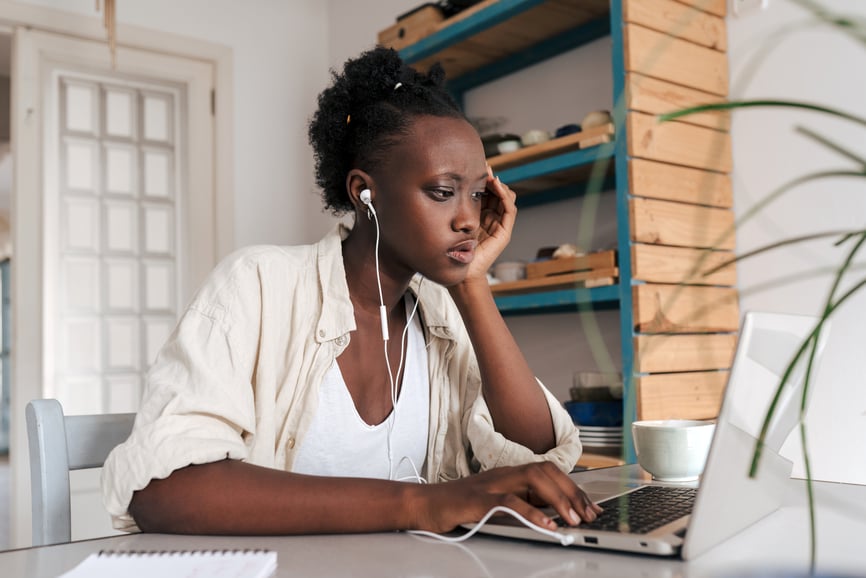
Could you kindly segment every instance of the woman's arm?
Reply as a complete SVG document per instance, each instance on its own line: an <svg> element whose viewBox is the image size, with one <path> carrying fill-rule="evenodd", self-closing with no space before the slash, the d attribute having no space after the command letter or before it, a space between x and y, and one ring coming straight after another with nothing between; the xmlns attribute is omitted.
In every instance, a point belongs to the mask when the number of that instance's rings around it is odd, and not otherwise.
<svg viewBox="0 0 866 578"><path fill-rule="evenodd" d="M148 532L251 535L367 532L418 529L440 532L452 530L460 524L479 521L494 506L508 506L538 525L553 529L556 523L525 500L532 494L533 503L547 503L570 523L594 519L598 510L569 478L552 464L544 462L493 470L456 481L438 484L419 484L370 479L309 476L257 466L234 460L191 466L175 471L165 479L152 481L143 489L134 493L129 510L141 530Z"/></svg>
<svg viewBox="0 0 866 578"><path fill-rule="evenodd" d="M473 345L480 369L484 398L490 411L496 430L512 441L525 446L536 453L543 453L553 448L556 443L552 421L546 398L497 308L486 278L486 272L508 243L516 217L515 194L489 171L488 194L481 215L481 231L476 256L464 281L449 290L461 314Z"/></svg>

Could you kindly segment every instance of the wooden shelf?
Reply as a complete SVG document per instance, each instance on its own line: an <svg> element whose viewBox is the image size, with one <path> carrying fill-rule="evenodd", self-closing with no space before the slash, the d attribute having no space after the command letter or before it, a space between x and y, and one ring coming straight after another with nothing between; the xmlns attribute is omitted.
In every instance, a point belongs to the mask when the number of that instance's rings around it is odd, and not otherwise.
<svg viewBox="0 0 866 578"><path fill-rule="evenodd" d="M591 140L596 138L614 134L614 124L606 124L535 145L525 147L513 152L503 154L488 158L488 163L494 171L498 171L520 165L572 151L587 148L585 145Z"/></svg>
<svg viewBox="0 0 866 578"><path fill-rule="evenodd" d="M612 285L619 272L616 267L604 269L576 272L501 283L490 286L494 296L501 295L516 294L572 287L579 288Z"/></svg>
<svg viewBox="0 0 866 578"><path fill-rule="evenodd" d="M547 0L486 0L440 23L432 34L400 51L403 59L424 70L438 61L443 66L450 81L459 81L460 77L499 64L502 70L490 70L474 75L473 85L484 83L498 76L535 63L567 48L570 43L576 46L607 34L609 30L609 0ZM511 61L507 67L500 65L516 57L520 62Z"/></svg>

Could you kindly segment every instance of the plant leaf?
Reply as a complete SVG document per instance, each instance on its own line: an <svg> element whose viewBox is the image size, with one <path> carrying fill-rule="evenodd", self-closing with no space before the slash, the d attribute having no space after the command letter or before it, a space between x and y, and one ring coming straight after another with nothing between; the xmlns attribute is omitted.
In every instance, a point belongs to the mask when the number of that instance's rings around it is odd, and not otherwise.
<svg viewBox="0 0 866 578"><path fill-rule="evenodd" d="M811 103L785 100L742 100L704 104L658 115L659 122L665 122L695 113L744 108L767 107L793 108L824 113L866 126L866 118L833 108Z"/></svg>

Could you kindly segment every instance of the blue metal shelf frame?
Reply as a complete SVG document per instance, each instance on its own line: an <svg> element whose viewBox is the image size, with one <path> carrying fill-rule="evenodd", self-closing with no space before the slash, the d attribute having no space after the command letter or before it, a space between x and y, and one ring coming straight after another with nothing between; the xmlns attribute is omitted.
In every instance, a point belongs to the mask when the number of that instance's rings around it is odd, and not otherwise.
<svg viewBox="0 0 866 578"><path fill-rule="evenodd" d="M634 324L632 291L631 234L629 205L630 201L630 187L628 165L628 153L626 129L626 80L624 34L624 18L621 0L610 0L610 18L613 96L613 114L616 133L614 144L616 149L614 158L616 185L617 239L618 253L621 350L624 382L623 413L623 456L629 464L637 460L629 426L637 417L637 390L635 377Z"/></svg>
<svg viewBox="0 0 866 578"><path fill-rule="evenodd" d="M606 159L612 158L615 150L615 143L608 143L586 149L569 152L550 157L511 168L501 170L496 173L502 181L511 184L560 172L565 170L587 165Z"/></svg>
<svg viewBox="0 0 866 578"><path fill-rule="evenodd" d="M533 314L552 310L561 311L576 311L577 305L590 304L603 306L619 303L619 289L617 285L595 288L575 288L508 296L499 296L494 299L502 314Z"/></svg>
<svg viewBox="0 0 866 578"><path fill-rule="evenodd" d="M496 302L503 314L531 314L583 308L587 305L600 308L619 304L623 372L625 383L623 406L624 416L624 457L630 464L636 461L629 425L636 419L636 393L631 258L631 244L629 218L630 187L628 171L625 89L626 81L622 0L610 0L610 17L594 20L539 43L515 55L449 81L449 87L459 101L468 90L610 34L612 47L613 115L616 128L615 142L598 147L564 154L498 172L502 181L514 183L574 168L603 159L612 159L614 163L614 184L616 195L618 265L620 281L618 285L589 289L573 289L512 296L497 297ZM501 0L494 4L400 51L401 56L408 64L419 61L541 4L546 0ZM562 195L567 187L536 196L543 198L555 198Z"/></svg>

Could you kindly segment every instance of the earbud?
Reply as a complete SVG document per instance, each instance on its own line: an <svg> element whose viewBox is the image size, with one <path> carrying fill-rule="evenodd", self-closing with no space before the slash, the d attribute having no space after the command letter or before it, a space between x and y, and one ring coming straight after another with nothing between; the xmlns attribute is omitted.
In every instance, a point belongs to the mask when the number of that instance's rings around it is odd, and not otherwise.
<svg viewBox="0 0 866 578"><path fill-rule="evenodd" d="M370 207L372 201L370 188L366 188L360 192L360 198L361 202Z"/></svg>
<svg viewBox="0 0 866 578"><path fill-rule="evenodd" d="M362 203L366 205L368 210L368 219L371 215L376 217L376 212L374 207L372 204L372 199L371 192L369 188L364 188L361 192L359 197ZM378 220L377 222L377 229L378 227Z"/></svg>

